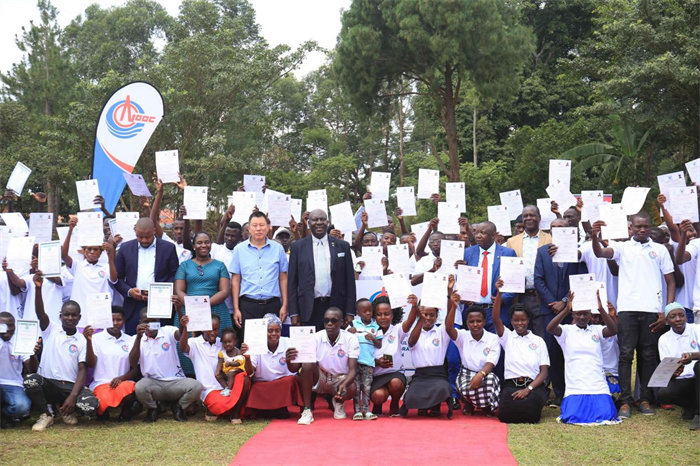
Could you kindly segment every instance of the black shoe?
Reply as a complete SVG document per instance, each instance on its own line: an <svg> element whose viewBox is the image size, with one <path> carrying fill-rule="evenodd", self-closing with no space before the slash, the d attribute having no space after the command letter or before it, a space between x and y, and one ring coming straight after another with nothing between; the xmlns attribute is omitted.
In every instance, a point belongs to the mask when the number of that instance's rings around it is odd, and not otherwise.
<svg viewBox="0 0 700 466"><path fill-rule="evenodd" d="M175 404L173 410L174 415L174 419L179 422L186 422L187 418L184 410L179 404Z"/></svg>
<svg viewBox="0 0 700 466"><path fill-rule="evenodd" d="M143 409L143 405L139 402L135 401L131 404L130 409L130 414L132 418L136 416L141 413Z"/></svg>
<svg viewBox="0 0 700 466"><path fill-rule="evenodd" d="M461 405L459 400L457 397L453 397L452 400L452 406L453 410L459 411L461 409Z"/></svg>
<svg viewBox="0 0 700 466"><path fill-rule="evenodd" d="M380 404L373 404L372 411L372 413L378 416L382 415L382 405Z"/></svg>
<svg viewBox="0 0 700 466"><path fill-rule="evenodd" d="M690 430L700 430L700 415L695 415L693 419L690 424Z"/></svg>
<svg viewBox="0 0 700 466"><path fill-rule="evenodd" d="M159 413L157 408L149 408L143 422L151 423L156 422Z"/></svg>
<svg viewBox="0 0 700 466"><path fill-rule="evenodd" d="M104 410L106 411L102 414L96 416L96 420L102 422L108 421L110 418L109 412L108 410Z"/></svg>
<svg viewBox="0 0 700 466"><path fill-rule="evenodd" d="M552 408L557 408L561 406L562 401L562 397L556 396L555 397L552 401L549 402L549 407Z"/></svg>
<svg viewBox="0 0 700 466"><path fill-rule="evenodd" d="M681 419L683 420L690 421L694 419L695 415L694 409L692 408L683 408L681 415Z"/></svg>

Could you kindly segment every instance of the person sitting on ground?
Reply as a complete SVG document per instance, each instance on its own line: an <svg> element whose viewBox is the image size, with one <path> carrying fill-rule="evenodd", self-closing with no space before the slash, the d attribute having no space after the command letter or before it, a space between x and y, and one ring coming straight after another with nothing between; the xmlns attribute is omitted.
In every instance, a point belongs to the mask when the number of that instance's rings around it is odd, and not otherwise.
<svg viewBox="0 0 700 466"><path fill-rule="evenodd" d="M218 355L218 360L216 374L221 383L225 388L221 392L221 396L230 396L234 383L238 375L245 373L245 365L246 359L242 354L240 349L236 347L237 341L235 330L231 327L222 330L222 339L221 337L222 349Z"/></svg>

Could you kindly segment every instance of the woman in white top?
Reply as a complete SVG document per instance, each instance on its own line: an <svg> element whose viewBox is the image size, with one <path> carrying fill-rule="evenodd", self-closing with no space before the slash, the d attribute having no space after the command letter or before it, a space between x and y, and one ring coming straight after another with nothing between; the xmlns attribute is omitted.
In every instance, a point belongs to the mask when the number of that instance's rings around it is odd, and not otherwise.
<svg viewBox="0 0 700 466"><path fill-rule="evenodd" d="M621 422L608 386L603 368L602 341L617 334L617 326L607 313L598 298L598 310L605 325L589 325L591 318L591 310L580 310L572 312L572 304L575 296L571 292L566 308L554 317L547 326L546 330L555 337L563 352L565 363L566 390L561 406L561 413L557 420L560 422L579 425L604 425L617 424ZM572 314L572 324L561 325L562 321Z"/></svg>
<svg viewBox="0 0 700 466"><path fill-rule="evenodd" d="M483 329L486 322L486 312L484 308L478 305L471 305L465 312L468 330L464 329L454 329L454 313L449 314L444 323L447 333L456 345L459 351L461 360L461 369L457 378L456 385L464 401L463 414L472 415L476 407L489 416L498 409L498 402L500 394L500 381L493 371L500 358L500 346L498 336ZM451 300L456 306L460 303L460 296L456 293L452 293Z"/></svg>
<svg viewBox="0 0 700 466"><path fill-rule="evenodd" d="M498 416L500 421L506 423L538 423L541 417L541 412L547 398L547 393L544 386L550 363L546 345L543 339L527 329L532 317L530 312L524 305L517 303L510 307L511 324L514 330L505 327L500 317L500 312L502 300L500 289L504 284L500 276L496 284L498 291L494 302L492 316L495 329L505 354L504 365L504 379L499 402Z"/></svg>

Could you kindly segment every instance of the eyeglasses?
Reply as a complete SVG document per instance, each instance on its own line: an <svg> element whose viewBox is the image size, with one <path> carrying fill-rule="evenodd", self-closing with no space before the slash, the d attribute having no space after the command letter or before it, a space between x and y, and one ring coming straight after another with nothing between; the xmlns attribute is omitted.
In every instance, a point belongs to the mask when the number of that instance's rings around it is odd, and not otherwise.
<svg viewBox="0 0 700 466"><path fill-rule="evenodd" d="M333 324L337 324L339 321L339 319L337 318L323 318L322 321L324 325L329 323Z"/></svg>
<svg viewBox="0 0 700 466"><path fill-rule="evenodd" d="M200 276L203 276L203 270L201 265L197 265L197 269Z"/></svg>

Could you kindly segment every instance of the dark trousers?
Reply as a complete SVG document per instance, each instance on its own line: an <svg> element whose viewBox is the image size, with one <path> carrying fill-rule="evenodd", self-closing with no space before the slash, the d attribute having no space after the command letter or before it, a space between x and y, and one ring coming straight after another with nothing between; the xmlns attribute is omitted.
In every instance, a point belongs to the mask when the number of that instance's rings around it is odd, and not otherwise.
<svg viewBox="0 0 700 466"><path fill-rule="evenodd" d="M448 365L448 380L452 389L453 394L451 395L455 398L460 398L460 395L456 387L456 381L462 366L461 363L461 357L458 349L454 342L450 340L448 346L446 357ZM454 324L454 329L461 329L460 324Z"/></svg>
<svg viewBox="0 0 700 466"><path fill-rule="evenodd" d="M125 322L124 328L124 332L129 335L136 335L137 332L136 329L140 321L140 314L142 309L147 305L147 301L137 301L130 298L124 298L134 302L134 308L133 312ZM172 319L166 324L161 323L161 325L171 325Z"/></svg>
<svg viewBox="0 0 700 466"><path fill-rule="evenodd" d="M634 400L631 391L631 370L635 349L637 349L637 359L642 361L641 379L640 402L644 401L651 402L654 397L653 392L647 385L657 365L658 351L658 335L651 332L650 325L657 320L658 313L646 312L631 312L627 311L618 313L618 343L620 348L619 365L619 380L621 392L617 404L633 404Z"/></svg>
<svg viewBox="0 0 700 466"><path fill-rule="evenodd" d="M694 377L681 379L675 378L671 379L667 387L659 388L658 397L661 403L674 404L684 408L693 409L696 416L700 414L700 363L696 362L694 368Z"/></svg>
<svg viewBox="0 0 700 466"><path fill-rule="evenodd" d="M565 391L565 368L563 352L559 344L553 335L545 331L544 337L550 359L550 364L548 372L548 381L551 382L552 389L556 397L563 398ZM544 328L548 325L555 316L554 312L543 316L538 316L538 320L543 324ZM570 324L572 321L571 317L567 317L561 324ZM545 386L548 385L546 381Z"/></svg>
<svg viewBox="0 0 700 466"><path fill-rule="evenodd" d="M313 307L312 312L308 320L302 322L302 326L314 326L317 332L324 329L322 320L326 310L331 307L330 304L330 298L315 298Z"/></svg>
<svg viewBox="0 0 700 466"><path fill-rule="evenodd" d="M30 399L32 408L41 413L51 414L48 407L49 403L54 404L60 407L71 393L75 383L45 378L38 374L33 374L24 379L24 385L27 395ZM76 412L84 416L90 416L95 415L99 402L96 396L87 387L83 387L77 396L76 407Z"/></svg>
<svg viewBox="0 0 700 466"><path fill-rule="evenodd" d="M273 298L265 300L256 300L250 299L244 296L239 296L239 308L241 312L242 318L244 324L241 330L241 337L239 341L243 342L245 325L245 321L248 319L262 319L266 314L271 313L279 317L279 313L281 308L281 300L278 298Z"/></svg>

